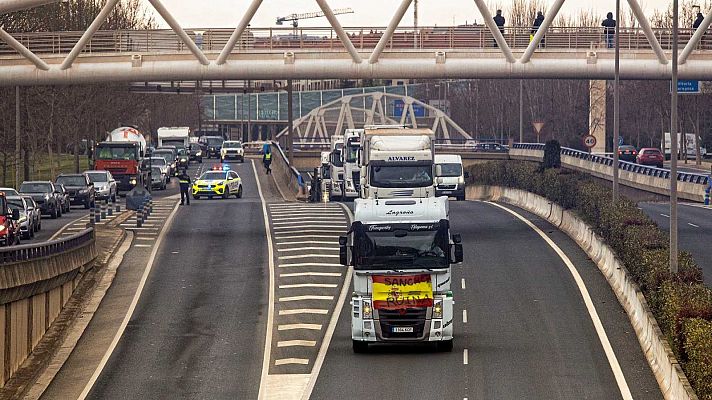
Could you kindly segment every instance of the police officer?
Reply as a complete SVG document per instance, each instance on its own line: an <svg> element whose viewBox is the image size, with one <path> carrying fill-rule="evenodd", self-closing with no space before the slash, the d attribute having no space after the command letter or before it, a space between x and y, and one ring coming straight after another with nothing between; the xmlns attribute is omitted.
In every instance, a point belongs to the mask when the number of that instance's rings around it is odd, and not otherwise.
<svg viewBox="0 0 712 400"><path fill-rule="evenodd" d="M181 196L181 204L182 206L186 201L189 206L190 202L189 189L191 184L191 180L188 174L186 169L183 169L178 177L180 186Z"/></svg>
<svg viewBox="0 0 712 400"><path fill-rule="evenodd" d="M266 170L267 175L271 174L272 153L269 147L264 150L263 159L263 163Z"/></svg>

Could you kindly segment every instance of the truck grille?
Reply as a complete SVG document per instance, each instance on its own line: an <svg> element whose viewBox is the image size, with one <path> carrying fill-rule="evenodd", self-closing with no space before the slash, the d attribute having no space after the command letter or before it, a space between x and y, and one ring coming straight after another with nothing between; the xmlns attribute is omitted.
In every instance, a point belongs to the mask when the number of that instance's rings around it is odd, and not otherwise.
<svg viewBox="0 0 712 400"><path fill-rule="evenodd" d="M353 183L356 190L358 193L360 190L360 171L353 171L352 174Z"/></svg>
<svg viewBox="0 0 712 400"><path fill-rule="evenodd" d="M423 336L427 313L427 308L408 308L404 310L378 310L379 324L380 322L382 337L389 339L406 339L419 338ZM412 327L414 332L407 332L403 333L397 332L393 332L393 327Z"/></svg>
<svg viewBox="0 0 712 400"><path fill-rule="evenodd" d="M455 190L457 187L457 185L439 185L438 188L440 190Z"/></svg>

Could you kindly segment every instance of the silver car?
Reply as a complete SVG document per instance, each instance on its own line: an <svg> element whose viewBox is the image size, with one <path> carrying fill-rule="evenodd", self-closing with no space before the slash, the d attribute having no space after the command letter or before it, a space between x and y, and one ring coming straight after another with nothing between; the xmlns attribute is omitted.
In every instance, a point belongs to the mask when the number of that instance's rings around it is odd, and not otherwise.
<svg viewBox="0 0 712 400"><path fill-rule="evenodd" d="M109 171L101 170L84 171L94 185L95 191L95 198L98 200L102 200L107 199L113 202L116 202L117 192L117 183Z"/></svg>
<svg viewBox="0 0 712 400"><path fill-rule="evenodd" d="M7 196L8 207L12 210L18 210L20 214L20 218L18 222L22 239L29 240L35 236L35 232L32 220L32 213L29 209L27 202L23 196Z"/></svg>
<svg viewBox="0 0 712 400"><path fill-rule="evenodd" d="M31 196L23 196L25 199L31 213L32 219L32 223L34 227L35 232L41 231L41 212L40 208Z"/></svg>

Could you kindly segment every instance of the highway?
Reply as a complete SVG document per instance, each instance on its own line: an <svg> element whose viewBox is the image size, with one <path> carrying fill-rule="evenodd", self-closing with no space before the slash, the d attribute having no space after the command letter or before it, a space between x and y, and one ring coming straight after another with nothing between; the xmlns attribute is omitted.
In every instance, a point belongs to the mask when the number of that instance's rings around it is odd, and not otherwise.
<svg viewBox="0 0 712 400"><path fill-rule="evenodd" d="M705 283L712 285L712 246L710 246L710 240L712 237L712 208L706 208L699 204L695 204L681 203L678 209L679 223L679 245L680 249L690 252L697 263L703 270ZM670 221L670 208L669 203L640 203L639 207L659 225L662 230L669 231Z"/></svg>
<svg viewBox="0 0 712 400"><path fill-rule="evenodd" d="M532 229L506 212L492 205L474 202L451 203L452 230L463 235L466 263L455 268L456 333L455 348L452 353L438 353L428 347L402 346L373 347L370 354L356 355L351 352L349 305L345 305L311 399L335 399L346 393L372 393L381 398L510 399L616 399L622 396L590 317L570 273L560 258ZM636 399L658 399L662 397L626 316L602 275L580 249L570 239L547 223L523 211L519 210L543 229L565 252L575 265L588 288L632 395Z"/></svg>
<svg viewBox="0 0 712 400"><path fill-rule="evenodd" d="M242 199L192 201L190 206L180 208L157 254L152 270L133 315L121 339L89 396L94 399L139 398L224 398L245 399L256 398L259 388L266 326L267 278L265 268L267 255L261 205L251 164L245 163L234 166L243 179L244 195Z"/></svg>

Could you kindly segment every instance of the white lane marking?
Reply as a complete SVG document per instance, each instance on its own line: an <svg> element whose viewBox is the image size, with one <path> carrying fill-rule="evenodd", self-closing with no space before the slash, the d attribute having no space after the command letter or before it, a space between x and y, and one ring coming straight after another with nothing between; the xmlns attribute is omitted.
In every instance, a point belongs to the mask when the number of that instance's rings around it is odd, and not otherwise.
<svg viewBox="0 0 712 400"><path fill-rule="evenodd" d="M297 346L308 347L312 347L316 346L316 341L300 340L289 340L287 341L281 341L277 342L277 347L290 347Z"/></svg>
<svg viewBox="0 0 712 400"><path fill-rule="evenodd" d="M709 206L705 206L704 204L686 203L679 203L680 205L697 208L709 210L712 210L712 208Z"/></svg>
<svg viewBox="0 0 712 400"><path fill-rule="evenodd" d="M64 229L67 231L82 231L88 228L84 227L68 227Z"/></svg>
<svg viewBox="0 0 712 400"><path fill-rule="evenodd" d="M465 280L463 277L461 280L461 287L464 291L466 289L466 285Z"/></svg>
<svg viewBox="0 0 712 400"><path fill-rule="evenodd" d="M267 241L268 256L269 276L268 303L268 310L267 323L265 337L265 346L263 354L263 361L260 384L258 395L258 399L264 399L267 382L267 378L270 365L272 335L274 322L274 311L275 304L274 300L275 290L275 280L274 255L273 246L268 214L267 207L254 161L250 159L254 175L262 208L264 228Z"/></svg>
<svg viewBox="0 0 712 400"><path fill-rule="evenodd" d="M301 223L304 221L331 221L346 222L344 215L338 217L334 216L319 216L315 216L307 217L308 216L300 217L280 217L272 216L273 220L274 220L273 225L284 225L297 223Z"/></svg>
<svg viewBox="0 0 712 400"><path fill-rule="evenodd" d="M464 349L463 352L463 363L464 365L468 365L469 364L469 360L468 349Z"/></svg>
<svg viewBox="0 0 712 400"><path fill-rule="evenodd" d="M310 254L293 255L287 256L279 256L278 259L281 260L301 259L304 258L337 258L341 257L338 255L334 255L314 254L312 253Z"/></svg>
<svg viewBox="0 0 712 400"><path fill-rule="evenodd" d="M308 263L280 263L278 267L280 268L301 267L342 267L342 265L341 264L331 263L312 263L306 262Z"/></svg>
<svg viewBox="0 0 712 400"><path fill-rule="evenodd" d="M696 228L700 228L701 227L697 225L692 223L688 223L688 225Z"/></svg>
<svg viewBox="0 0 712 400"><path fill-rule="evenodd" d="M271 203L268 205L271 210L274 209L296 209L319 210L329 209L334 210L342 210L338 205L316 205L318 204L310 205L306 205L302 203Z"/></svg>
<svg viewBox="0 0 712 400"><path fill-rule="evenodd" d="M294 364L303 365L308 365L310 360L306 359L292 358L288 358L286 359L276 359L275 361L275 365L279 366L280 365L290 365Z"/></svg>
<svg viewBox="0 0 712 400"><path fill-rule="evenodd" d="M154 237L135 237L135 240L150 241L154 241L157 239Z"/></svg>
<svg viewBox="0 0 712 400"><path fill-rule="evenodd" d="M338 240L339 235L341 234L323 235L293 235L285 233L284 235L275 235L275 240L284 240L299 239L308 238L329 239L334 239Z"/></svg>
<svg viewBox="0 0 712 400"><path fill-rule="evenodd" d="M322 326L321 324L287 324L283 325L279 325L278 328L279 331L292 330L321 330Z"/></svg>
<svg viewBox="0 0 712 400"><path fill-rule="evenodd" d="M467 310L463 310L462 313L462 317L463 323L467 323L468 321L467 314Z"/></svg>
<svg viewBox="0 0 712 400"><path fill-rule="evenodd" d="M321 300L325 300L329 301L333 300L333 296L323 295L302 295L298 296L279 297L279 302L285 302L302 301Z"/></svg>
<svg viewBox="0 0 712 400"><path fill-rule="evenodd" d="M662 212L660 215L666 218L670 218L670 216L666 214L662 214Z"/></svg>
<svg viewBox="0 0 712 400"><path fill-rule="evenodd" d="M290 315L311 314L324 315L328 314L328 310L326 309L291 309L287 310L281 310L279 311L279 315Z"/></svg>
<svg viewBox="0 0 712 400"><path fill-rule="evenodd" d="M135 244L133 247L145 248L149 248L153 246L152 245L140 244Z"/></svg>
<svg viewBox="0 0 712 400"><path fill-rule="evenodd" d="M284 242L277 242L276 245L279 246L295 245L314 244L338 244L338 239L334 238L336 239L332 241L306 241Z"/></svg>
<svg viewBox="0 0 712 400"><path fill-rule="evenodd" d="M133 226L135 227L127 227L124 229L135 231L135 230L142 231L157 231L161 230L161 227L137 227Z"/></svg>
<svg viewBox="0 0 712 400"><path fill-rule="evenodd" d="M50 241L54 240L58 237L65 232L66 228L67 228L72 225L75 225L81 221L86 219L87 222L88 220L88 215L83 216L71 221L65 225L61 228L48 239L48 241Z"/></svg>
<svg viewBox="0 0 712 400"><path fill-rule="evenodd" d="M556 243L545 233L530 221L515 211L497 203L487 202L487 203L506 211L514 216L523 222L538 234L557 254L567 267L574 279L590 316L611 368L622 396L624 400L632 400L633 398L621 368L597 312L586 286L583 280L572 262Z"/></svg>
<svg viewBox="0 0 712 400"><path fill-rule="evenodd" d="M304 392L303 399L309 399L317 381L319 373L324 361L338 321L351 285L350 285L353 273L353 266L348 268L337 303L328 326L318 354L313 366L310 378ZM349 221L353 221L353 216L350 210L344 205L340 203L340 205L344 211L348 215Z"/></svg>
<svg viewBox="0 0 712 400"><path fill-rule="evenodd" d="M276 226L272 229L277 233L276 231L295 230L298 232L304 229L321 229L331 232L331 231L340 232L345 231L345 224L334 225L332 224L299 224L301 225L287 226ZM278 233L284 233L283 231Z"/></svg>
<svg viewBox="0 0 712 400"><path fill-rule="evenodd" d="M129 308L118 330L105 354L85 387L79 396L77 400L84 400L87 396L103 370L119 342L134 312L154 263L158 250L165 236L171 225L180 204L176 203L172 213L168 218L149 257L147 264Z"/></svg>
<svg viewBox="0 0 712 400"><path fill-rule="evenodd" d="M305 283L303 284L293 284L279 285L280 290L281 289L304 288L335 288L339 285L335 284L331 284L309 283Z"/></svg>
<svg viewBox="0 0 712 400"><path fill-rule="evenodd" d="M309 250L320 251L339 251L339 247L301 247L299 248L278 249L279 252L286 252L305 251Z"/></svg>
<svg viewBox="0 0 712 400"><path fill-rule="evenodd" d="M323 277L339 277L343 275L341 273L323 272L300 272L298 273L282 273L281 272L280 277L304 277L308 276L312 277L316 276Z"/></svg>

